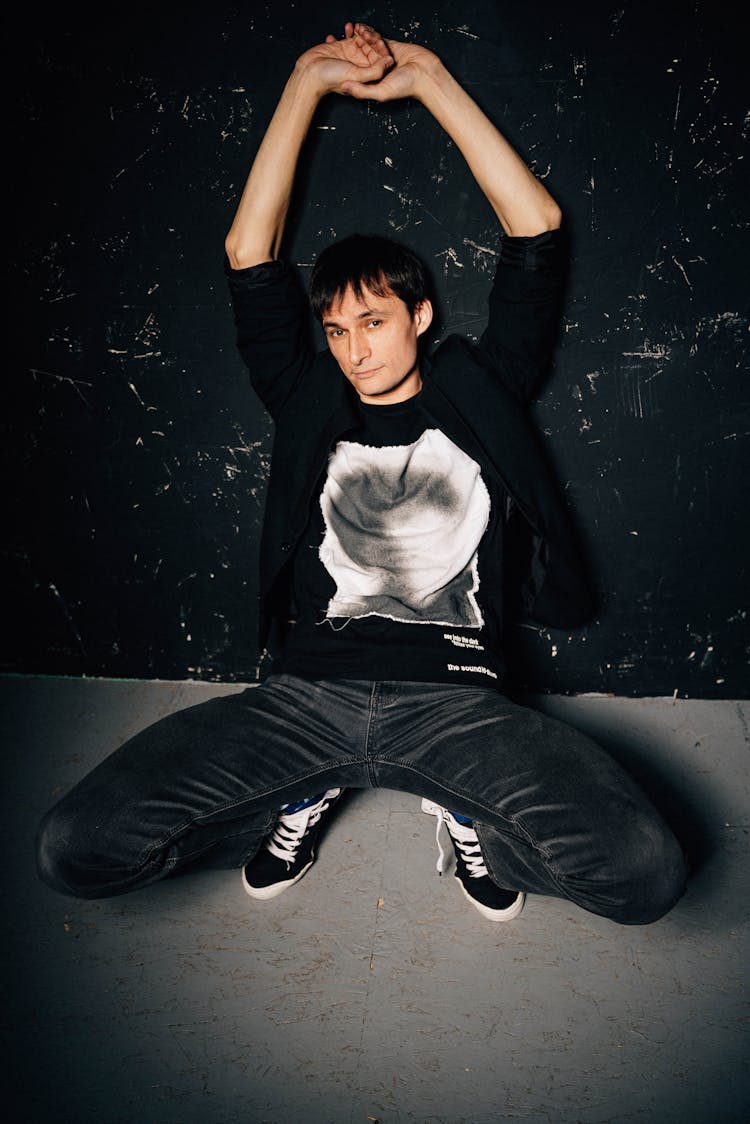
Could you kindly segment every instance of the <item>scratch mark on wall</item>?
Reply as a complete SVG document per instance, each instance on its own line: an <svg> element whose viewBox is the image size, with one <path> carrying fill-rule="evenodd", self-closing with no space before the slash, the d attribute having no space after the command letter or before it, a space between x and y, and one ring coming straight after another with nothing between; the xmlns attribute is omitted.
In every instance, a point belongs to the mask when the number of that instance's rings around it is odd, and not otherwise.
<svg viewBox="0 0 750 1124"><path fill-rule="evenodd" d="M497 255L497 251L491 248L474 241L471 238L463 237L462 244L469 247L472 252L472 264L474 269L489 273L494 271Z"/></svg>
<svg viewBox="0 0 750 1124"><path fill-rule="evenodd" d="M83 386L91 388L94 384L82 380L78 380L52 372L37 368L29 368L30 372L35 381L38 375L49 378L57 382L64 383L70 385L86 405L90 408L90 404L78 387Z"/></svg>
<svg viewBox="0 0 750 1124"><path fill-rule="evenodd" d="M443 257L444 271L444 275L447 276L449 266L449 262L452 262L457 268L464 269L463 263L459 259L456 251L453 247L449 247L444 250L434 255L437 258Z"/></svg>
<svg viewBox="0 0 750 1124"><path fill-rule="evenodd" d="M463 243L474 248L481 253L490 255L493 257L497 257L497 251L489 247L483 246L468 238L464 238Z"/></svg>
<svg viewBox="0 0 750 1124"><path fill-rule="evenodd" d="M626 9L624 7L610 15L610 22L611 26L610 37L614 37L620 30L620 25Z"/></svg>
<svg viewBox="0 0 750 1124"><path fill-rule="evenodd" d="M75 638L81 653L85 656L87 653L80 634L76 626L72 615L65 600L62 596L54 583L48 582L48 588L61 610L69 627Z"/></svg>
<svg viewBox="0 0 750 1124"><path fill-rule="evenodd" d="M646 376L639 368L624 370L618 386L618 400L624 413L641 420L653 417L660 412L653 382L654 377L662 372L657 371Z"/></svg>
<svg viewBox="0 0 750 1124"><path fill-rule="evenodd" d="M673 256L672 259L677 266L681 272L686 283L691 290L693 287L682 264L677 258Z"/></svg>
<svg viewBox="0 0 750 1124"><path fill-rule="evenodd" d="M676 130L680 109L681 96L682 86L680 85L677 91L675 107L672 126L674 132Z"/></svg>
<svg viewBox="0 0 750 1124"><path fill-rule="evenodd" d="M722 331L731 332L738 347L744 347L743 335L747 329L747 320L734 311L726 311L717 314L713 317L700 317L695 325L695 335L690 347L690 355L693 356L698 352L700 345L712 340Z"/></svg>
<svg viewBox="0 0 750 1124"><path fill-rule="evenodd" d="M128 382L128 386L136 397L139 402L143 407L147 409L146 404L140 395L136 387L133 382Z"/></svg>
<svg viewBox="0 0 750 1124"><path fill-rule="evenodd" d="M114 187L114 182L118 179L137 163L144 159L147 154L151 152L153 146L149 145L146 149L141 152L132 162L132 163L121 168L113 177L109 187Z"/></svg>
<svg viewBox="0 0 750 1124"><path fill-rule="evenodd" d="M147 316L142 326L135 334L135 339L149 347L158 341L160 333L159 327L155 313L151 312Z"/></svg>
<svg viewBox="0 0 750 1124"><path fill-rule="evenodd" d="M92 540L96 538L96 529L93 520L90 504L86 493L82 493L83 503L87 513L91 525L90 530L90 536Z"/></svg>
<svg viewBox="0 0 750 1124"><path fill-rule="evenodd" d="M668 361L670 358L666 344L652 344L646 339L641 350L635 351L625 351L621 354L625 356L630 356L647 359L664 360Z"/></svg>
<svg viewBox="0 0 750 1124"><path fill-rule="evenodd" d="M406 39L418 32L421 26L421 20L413 18L403 28Z"/></svg>

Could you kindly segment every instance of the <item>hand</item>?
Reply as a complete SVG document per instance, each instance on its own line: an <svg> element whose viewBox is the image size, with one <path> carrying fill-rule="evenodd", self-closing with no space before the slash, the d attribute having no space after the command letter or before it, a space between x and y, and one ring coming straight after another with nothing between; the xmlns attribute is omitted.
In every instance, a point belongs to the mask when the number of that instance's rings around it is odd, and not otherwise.
<svg viewBox="0 0 750 1124"><path fill-rule="evenodd" d="M438 57L432 52L418 45L383 40L379 33L367 25L359 23L353 25L353 34L369 49L376 50L379 44L385 45L395 64L383 72L383 76L377 80L365 79L358 75L344 80L340 87L341 92L357 98L386 101L409 97L420 97L424 84L425 77L436 74L442 65Z"/></svg>
<svg viewBox="0 0 750 1124"><path fill-rule="evenodd" d="M352 85L357 88L366 84L380 81L395 61L386 43L378 33L364 25L347 22L344 29L344 37L339 40L329 34L323 43L308 50L298 59L297 66L299 70L314 77L323 93L333 92L346 93L344 86ZM366 35L360 33L357 29L362 29Z"/></svg>

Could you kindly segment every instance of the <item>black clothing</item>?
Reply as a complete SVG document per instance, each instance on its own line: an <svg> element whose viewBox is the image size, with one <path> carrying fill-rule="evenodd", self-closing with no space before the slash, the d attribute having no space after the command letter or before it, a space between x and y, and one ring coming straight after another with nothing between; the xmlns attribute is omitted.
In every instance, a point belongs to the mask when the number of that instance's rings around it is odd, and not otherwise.
<svg viewBox="0 0 750 1124"><path fill-rule="evenodd" d="M291 563L294 627L271 671L315 679L350 678L448 682L503 687L500 627L502 599L502 528L507 501L496 486L491 494L476 464L439 432L417 396L389 406L357 402L361 423L344 436L329 459L327 474Z"/></svg>
<svg viewBox="0 0 750 1124"><path fill-rule="evenodd" d="M512 547L514 571L522 554L522 612L542 624L566 628L584 623L592 613L592 602L563 498L551 474L525 406L548 363L555 336L563 271L561 240L556 230L530 238L502 238L485 333L476 346L456 335L449 336L421 366L424 380L420 401L440 431L479 464L483 478L507 493L523 518L514 521L522 542ZM308 319L304 295L284 262L275 261L227 273L234 309L238 348L249 370L253 387L275 422L275 434L260 553L260 643L265 646L273 620L284 622L289 614L292 574L289 562L306 528L328 456L340 438L359 424L358 397L327 350L314 355L307 340Z"/></svg>

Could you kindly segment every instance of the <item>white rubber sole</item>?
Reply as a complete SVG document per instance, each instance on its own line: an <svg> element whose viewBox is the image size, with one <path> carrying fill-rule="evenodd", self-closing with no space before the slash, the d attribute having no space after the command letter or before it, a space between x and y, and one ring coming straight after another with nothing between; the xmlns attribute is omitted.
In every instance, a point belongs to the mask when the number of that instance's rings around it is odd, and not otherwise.
<svg viewBox="0 0 750 1124"><path fill-rule="evenodd" d="M480 903L470 895L460 879L454 874L454 878L467 901L486 918L494 922L505 922L510 921L517 917L523 910L526 898L525 893L519 891L516 900L504 910L492 910Z"/></svg>
<svg viewBox="0 0 750 1124"><path fill-rule="evenodd" d="M314 855L305 867L292 879L274 884L268 887L255 887L250 885L247 880L244 867L242 871L242 882L245 892L251 897L257 900L269 900L278 896L297 883L307 873L314 863Z"/></svg>

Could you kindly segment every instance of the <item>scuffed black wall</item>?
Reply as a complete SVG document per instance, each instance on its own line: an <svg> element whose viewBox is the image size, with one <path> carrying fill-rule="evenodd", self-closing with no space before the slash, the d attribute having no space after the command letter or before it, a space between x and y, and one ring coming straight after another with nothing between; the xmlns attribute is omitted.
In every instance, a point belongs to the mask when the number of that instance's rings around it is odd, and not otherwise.
<svg viewBox="0 0 750 1124"><path fill-rule="evenodd" d="M255 150L296 55L351 16L435 48L543 179L564 209L572 247L570 280L555 367L535 410L589 548L603 602L598 622L575 634L523 630L520 645L529 685L542 690L729 697L748 696L747 547L747 163L743 161L749 99L736 29L713 1L677 4L429 3L389 3L349 10L330 3L124 6L84 17L64 8L42 20L30 13L16 41L6 173L16 199L6 214L11 303L3 420L5 470L3 671L100 676L253 680L255 673L256 551L270 448L270 423L252 398L237 352L222 268L223 240ZM443 313L438 332L480 333L497 244L495 219L456 150L419 105L372 106L331 97L320 109L308 148L286 251L304 279L320 246L354 229L383 229L413 244L431 266Z"/></svg>

